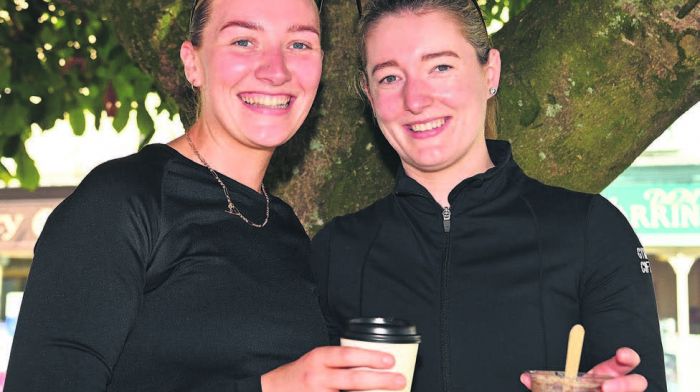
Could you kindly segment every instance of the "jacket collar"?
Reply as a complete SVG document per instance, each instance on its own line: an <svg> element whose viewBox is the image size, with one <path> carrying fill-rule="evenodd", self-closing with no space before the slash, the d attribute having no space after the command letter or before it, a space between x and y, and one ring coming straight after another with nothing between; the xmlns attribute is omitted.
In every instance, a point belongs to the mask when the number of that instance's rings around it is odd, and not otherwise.
<svg viewBox="0 0 700 392"><path fill-rule="evenodd" d="M504 189L521 171L512 156L512 151L510 143L500 140L486 140L487 148L494 166L486 171L464 179L450 192L448 199L453 211L466 209L476 203L492 199L499 195ZM394 193L398 196L420 196L428 199L437 205L426 188L405 173L403 167L399 165Z"/></svg>

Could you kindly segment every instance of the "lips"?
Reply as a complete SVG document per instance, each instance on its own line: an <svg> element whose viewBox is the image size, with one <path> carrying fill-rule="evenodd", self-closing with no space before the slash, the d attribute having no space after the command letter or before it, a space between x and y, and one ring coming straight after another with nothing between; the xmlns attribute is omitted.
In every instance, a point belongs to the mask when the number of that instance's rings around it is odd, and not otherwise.
<svg viewBox="0 0 700 392"><path fill-rule="evenodd" d="M439 128L444 125L447 120L443 117L435 120L419 123L408 124L409 129L414 132L424 132L431 131L434 129Z"/></svg>
<svg viewBox="0 0 700 392"><path fill-rule="evenodd" d="M239 95L240 99L247 105L258 108L265 109L284 109L288 108L293 98L291 95L281 94L277 94L273 95L256 93L243 93Z"/></svg>
<svg viewBox="0 0 700 392"><path fill-rule="evenodd" d="M426 132L434 130L439 128L445 125L447 118L445 117L439 118L420 122L416 122L405 125L410 131L415 132Z"/></svg>

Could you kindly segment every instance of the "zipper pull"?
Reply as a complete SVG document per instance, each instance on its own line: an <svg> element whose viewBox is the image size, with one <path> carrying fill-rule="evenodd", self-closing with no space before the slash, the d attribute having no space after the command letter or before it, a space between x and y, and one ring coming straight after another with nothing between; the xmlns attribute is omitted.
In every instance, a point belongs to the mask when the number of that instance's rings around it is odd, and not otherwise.
<svg viewBox="0 0 700 392"><path fill-rule="evenodd" d="M451 212L449 207L444 207L442 212L444 233L445 232L447 233L450 232L450 226Z"/></svg>

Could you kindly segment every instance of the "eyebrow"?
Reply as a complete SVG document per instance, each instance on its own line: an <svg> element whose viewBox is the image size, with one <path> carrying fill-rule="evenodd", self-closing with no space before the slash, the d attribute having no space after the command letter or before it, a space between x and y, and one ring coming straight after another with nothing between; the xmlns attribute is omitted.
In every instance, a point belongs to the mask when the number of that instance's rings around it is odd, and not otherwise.
<svg viewBox="0 0 700 392"><path fill-rule="evenodd" d="M448 51L444 51L426 54L421 57L421 60L424 61L430 60L436 58L445 56L459 58L461 57L456 53L452 51L446 50Z"/></svg>
<svg viewBox="0 0 700 392"><path fill-rule="evenodd" d="M318 29L312 26L308 25L292 25L288 30L288 32L305 32L303 31L314 33L320 37L320 33Z"/></svg>
<svg viewBox="0 0 700 392"><path fill-rule="evenodd" d="M378 71L385 68L398 66L397 62L393 60L391 60L375 65L372 69L371 74L373 75Z"/></svg>
<svg viewBox="0 0 700 392"><path fill-rule="evenodd" d="M426 55L421 56L421 61L425 62L432 59L446 56L450 57L461 58L458 54L452 51L446 50L448 51L443 51L439 52L424 54ZM390 67L398 66L397 62L393 60L390 60L376 65L372 68L371 75L375 74L379 70Z"/></svg>
<svg viewBox="0 0 700 392"><path fill-rule="evenodd" d="M224 24L218 31L222 31L230 27L239 27L248 29L260 31L264 29L259 24L243 21L237 20L233 20Z"/></svg>
<svg viewBox="0 0 700 392"><path fill-rule="evenodd" d="M259 24L245 21L233 20L226 23L221 27L219 31L222 31L228 28L233 27L239 27L247 29L259 31L264 31L263 27ZM306 31L314 33L320 37L320 33L318 29L312 26L308 25L298 25L292 25L288 30L288 32L301 32Z"/></svg>

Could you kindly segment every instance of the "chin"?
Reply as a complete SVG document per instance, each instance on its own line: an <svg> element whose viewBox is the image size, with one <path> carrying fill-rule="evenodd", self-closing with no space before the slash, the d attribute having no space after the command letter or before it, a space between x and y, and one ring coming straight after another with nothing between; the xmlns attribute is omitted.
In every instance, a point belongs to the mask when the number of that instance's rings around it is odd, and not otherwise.
<svg viewBox="0 0 700 392"><path fill-rule="evenodd" d="M254 137L250 138L251 142L261 147L266 148L270 148L274 149L286 143L294 135L286 133L287 134L273 134L261 135L259 134Z"/></svg>
<svg viewBox="0 0 700 392"><path fill-rule="evenodd" d="M444 167L448 165L448 161L445 157L440 154L436 154L432 151L425 154L416 154L407 157L412 164L414 166L418 169L426 171L434 171L439 170Z"/></svg>

